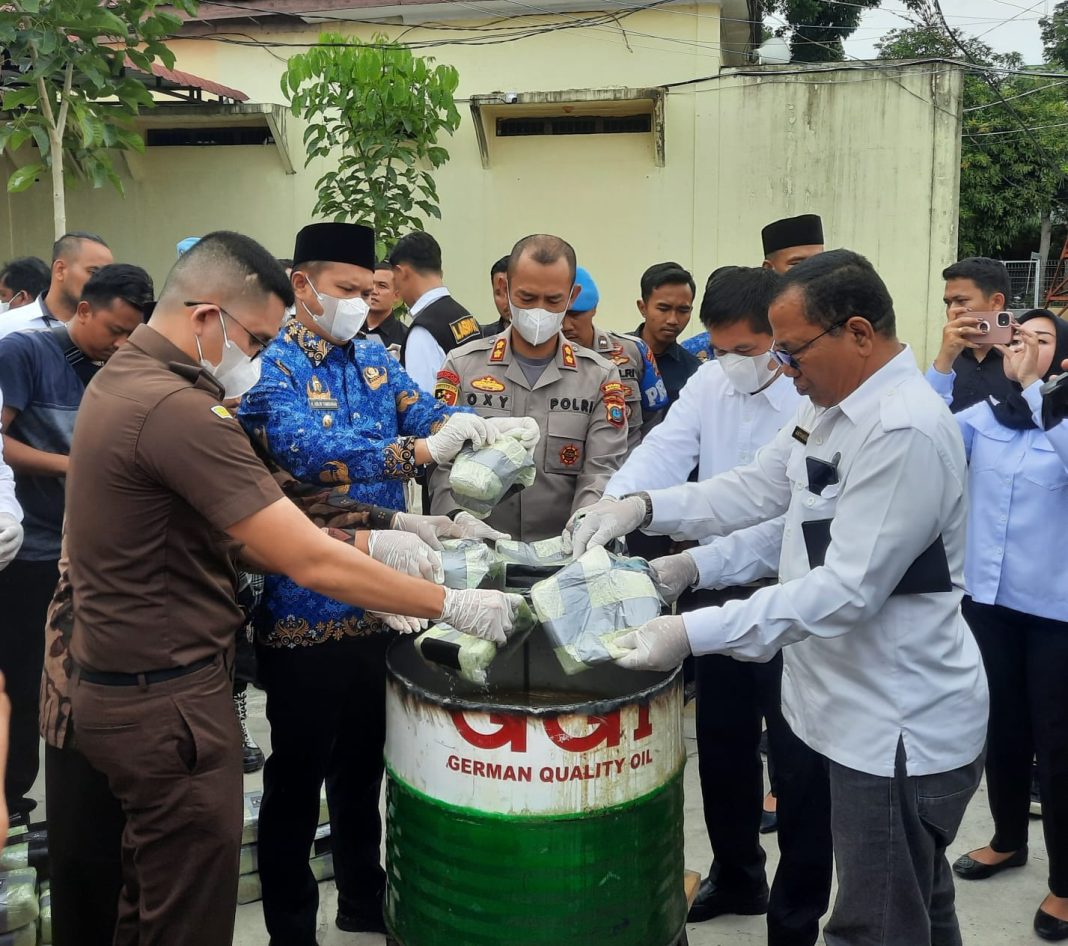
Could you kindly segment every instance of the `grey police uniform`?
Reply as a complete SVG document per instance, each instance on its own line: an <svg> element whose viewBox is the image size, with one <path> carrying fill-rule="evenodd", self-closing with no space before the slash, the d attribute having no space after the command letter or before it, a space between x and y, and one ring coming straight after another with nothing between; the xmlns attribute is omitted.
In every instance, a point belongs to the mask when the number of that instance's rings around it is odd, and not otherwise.
<svg viewBox="0 0 1068 946"><path fill-rule="evenodd" d="M502 501L486 520L491 526L525 542L559 535L573 511L599 499L612 473L620 467L627 450L627 408L618 368L596 353L573 345L560 334L557 353L532 387L511 350L510 329L495 337L475 340L449 353L438 375L434 395L450 406L470 406L483 417L534 417L542 435L535 452L537 475L534 485ZM456 508L448 485L449 465L438 466L430 478L431 512L445 515Z"/></svg>
<svg viewBox="0 0 1068 946"><path fill-rule="evenodd" d="M628 420L627 456L637 446L641 438L643 425L659 417L661 410L648 410L643 400L643 383L651 359L644 357L637 340L632 337L594 327L594 338L592 349L617 367L623 387ZM655 372L655 361L651 361L652 366ZM662 387L662 382L657 375L657 380ZM666 388L663 395L666 402Z"/></svg>

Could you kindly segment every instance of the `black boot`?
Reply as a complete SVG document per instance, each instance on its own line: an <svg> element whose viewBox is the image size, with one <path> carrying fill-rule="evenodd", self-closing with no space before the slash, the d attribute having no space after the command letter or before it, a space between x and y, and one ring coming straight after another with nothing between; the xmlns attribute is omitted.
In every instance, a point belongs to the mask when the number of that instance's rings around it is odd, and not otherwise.
<svg viewBox="0 0 1068 946"><path fill-rule="evenodd" d="M260 770L264 764L264 754L252 738L247 727L247 693L243 691L233 697L242 735L243 769L245 773L252 773Z"/></svg>

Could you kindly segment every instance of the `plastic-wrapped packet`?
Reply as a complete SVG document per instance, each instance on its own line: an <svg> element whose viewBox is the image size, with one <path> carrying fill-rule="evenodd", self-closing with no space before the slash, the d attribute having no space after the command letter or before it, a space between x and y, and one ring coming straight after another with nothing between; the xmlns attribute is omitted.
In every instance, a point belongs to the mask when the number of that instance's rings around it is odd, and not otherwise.
<svg viewBox="0 0 1068 946"><path fill-rule="evenodd" d="M46 830L42 824L9 838L0 856L0 872L29 867L36 868L40 879L47 879L49 866L48 838Z"/></svg>
<svg viewBox="0 0 1068 946"><path fill-rule="evenodd" d="M558 659L567 675L578 673L592 665L614 659L624 653L613 644L617 638L659 616L663 604L652 578L648 563L643 559L617 556L600 547L595 547L551 577L537 583L531 590L531 600L537 614L552 642Z"/></svg>
<svg viewBox="0 0 1068 946"><path fill-rule="evenodd" d="M238 891L237 900L238 904L244 904L260 900L262 896L262 890L259 872L241 875L238 881ZM334 872L332 854L326 853L310 859L309 864L315 880L320 881L333 878Z"/></svg>
<svg viewBox="0 0 1068 946"><path fill-rule="evenodd" d="M244 816L241 840L242 846L258 841L258 824L259 810L262 800L262 791L253 791L244 794ZM324 787L321 791L318 825L328 824L329 818L327 800Z"/></svg>
<svg viewBox="0 0 1068 946"><path fill-rule="evenodd" d="M501 539L496 542L495 548L500 558L507 564L516 564L535 567L560 566L570 563L573 559L569 542L565 542L563 536L557 536L530 543L526 543L509 539Z"/></svg>
<svg viewBox="0 0 1068 946"><path fill-rule="evenodd" d="M505 644L500 647L492 642L459 631L447 624L441 623L435 625L416 638L415 647L424 659L470 682L480 685L487 683L490 666L496 659L519 648L536 625L536 618L530 607L524 602L520 606L511 632Z"/></svg>
<svg viewBox="0 0 1068 946"><path fill-rule="evenodd" d="M47 946L52 943L52 926L50 885L47 881L40 885L39 903L38 942Z"/></svg>
<svg viewBox="0 0 1068 946"><path fill-rule="evenodd" d="M28 926L32 927L33 937L30 942L34 942L36 938L36 924L39 914L39 904L37 892L37 871L33 868L22 868L0 873L0 933L7 934L17 933L21 936L24 928ZM22 939L14 939L10 942L22 942Z"/></svg>
<svg viewBox="0 0 1068 946"><path fill-rule="evenodd" d="M462 509L481 519L486 518L500 501L514 492L532 485L535 478L535 468L532 452L523 446L517 434L505 434L492 444L477 450L467 445L457 456L450 471L449 484L455 502Z"/></svg>
<svg viewBox="0 0 1068 946"><path fill-rule="evenodd" d="M332 848L331 827L329 823L318 825L315 834L309 857L313 858L331 852ZM244 844L240 849L239 872L240 876L258 872L258 843Z"/></svg>
<svg viewBox="0 0 1068 946"><path fill-rule="evenodd" d="M37 936L38 932L36 923L32 923L22 927L0 934L0 946L36 946L38 941Z"/></svg>
<svg viewBox="0 0 1068 946"><path fill-rule="evenodd" d="M496 575L500 568L499 558L495 552L482 541L475 539L444 539L442 543L441 558L445 577L444 582L446 587L456 589L471 589L480 587L491 574Z"/></svg>

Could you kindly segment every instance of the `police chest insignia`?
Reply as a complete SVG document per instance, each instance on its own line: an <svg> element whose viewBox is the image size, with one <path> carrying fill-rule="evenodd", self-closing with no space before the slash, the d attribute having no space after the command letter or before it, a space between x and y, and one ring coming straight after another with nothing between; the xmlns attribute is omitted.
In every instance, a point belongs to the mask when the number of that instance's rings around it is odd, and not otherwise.
<svg viewBox="0 0 1068 946"><path fill-rule="evenodd" d="M333 398L329 389L324 387L318 377L314 375L306 386L307 401L309 408L313 410L334 411L338 410L339 406L337 399Z"/></svg>
<svg viewBox="0 0 1068 946"><path fill-rule="evenodd" d="M800 426L796 426L792 434L792 437L803 445L807 445L810 436L809 432L805 430Z"/></svg>
<svg viewBox="0 0 1068 946"><path fill-rule="evenodd" d="M233 416L229 410L223 405L216 405L211 408L212 413L221 418L228 419L232 419Z"/></svg>
<svg viewBox="0 0 1068 946"><path fill-rule="evenodd" d="M475 319L470 316L465 316L455 321L451 322L449 326L455 341L459 343L471 337L479 332L479 327Z"/></svg>
<svg viewBox="0 0 1068 946"><path fill-rule="evenodd" d="M438 372L433 396L448 406L455 406L458 399L460 376L453 371L443 370Z"/></svg>
<svg viewBox="0 0 1068 946"><path fill-rule="evenodd" d="M600 385L606 410L606 417L611 426L622 427L627 423L627 414L625 405L624 386L618 382L611 382Z"/></svg>
<svg viewBox="0 0 1068 946"><path fill-rule="evenodd" d="M621 345L617 345L611 352L611 359L615 365L620 366L630 364L630 359Z"/></svg>
<svg viewBox="0 0 1068 946"><path fill-rule="evenodd" d="M562 362L565 367L572 368L576 368L576 360L574 351L570 345L565 343L562 347Z"/></svg>
<svg viewBox="0 0 1068 946"><path fill-rule="evenodd" d="M503 362L507 347L507 342L505 338L499 338L494 345L489 359L491 363ZM459 380L457 377L457 384Z"/></svg>
<svg viewBox="0 0 1068 946"><path fill-rule="evenodd" d="M368 366L363 369L363 376L366 383L372 390L376 390L388 381L388 372L384 369L372 366Z"/></svg>
<svg viewBox="0 0 1068 946"><path fill-rule="evenodd" d="M476 379L471 382L471 387L479 391L496 393L504 391L506 386L500 380L488 375Z"/></svg>
<svg viewBox="0 0 1068 946"><path fill-rule="evenodd" d="M570 467L578 463L581 455L579 448L576 444L570 443L562 447L559 454L559 458L562 465Z"/></svg>

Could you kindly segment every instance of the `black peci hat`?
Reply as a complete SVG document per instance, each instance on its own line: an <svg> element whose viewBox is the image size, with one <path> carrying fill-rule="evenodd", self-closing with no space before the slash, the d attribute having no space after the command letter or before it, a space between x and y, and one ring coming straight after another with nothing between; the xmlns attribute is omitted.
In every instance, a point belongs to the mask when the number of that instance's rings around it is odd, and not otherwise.
<svg viewBox="0 0 1068 946"><path fill-rule="evenodd" d="M297 234L293 255L293 266L311 262L334 262L351 264L373 271L376 263L374 230L361 224L325 222L307 225Z"/></svg>
<svg viewBox="0 0 1068 946"><path fill-rule="evenodd" d="M774 253L786 248L810 245L823 245L824 237L821 216L814 214L806 214L779 220L764 227L761 234L765 259Z"/></svg>

